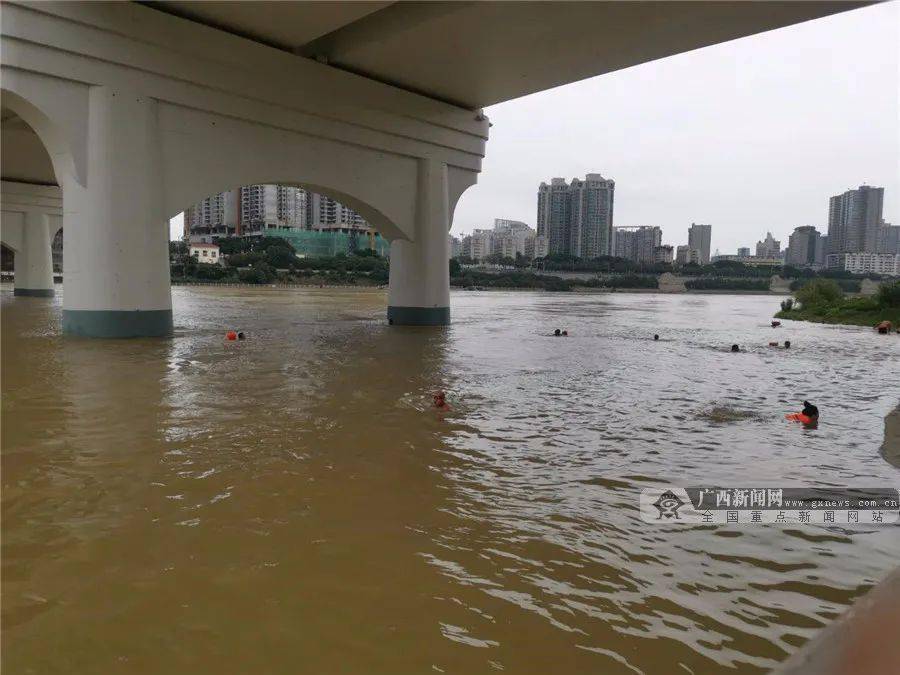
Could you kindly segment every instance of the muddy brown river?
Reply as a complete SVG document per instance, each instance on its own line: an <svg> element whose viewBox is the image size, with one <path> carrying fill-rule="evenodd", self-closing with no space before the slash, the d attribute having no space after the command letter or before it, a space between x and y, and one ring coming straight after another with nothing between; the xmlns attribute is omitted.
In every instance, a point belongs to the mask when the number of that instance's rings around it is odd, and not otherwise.
<svg viewBox="0 0 900 675"><path fill-rule="evenodd" d="M443 330L387 327L383 291L180 287L172 290L177 333L170 339L109 341L60 338L61 299L15 298L7 284L2 289L2 623L3 673L754 673L776 666L898 563L900 552L897 527L719 526L643 522L637 513L642 487L706 483L784 486L899 485L900 473L880 456L885 416L900 401L900 341L860 328L791 323L773 331L768 324L780 298L764 296L462 292L452 294L453 326ZM818 429L805 429L782 419L808 397L823 411ZM446 389L452 410L442 414L429 408L435 389ZM225 343L230 328L247 332L246 342ZM790 351L767 348L769 339L793 341ZM734 341L748 349L738 355L726 351ZM569 338L549 337L556 327L569 330Z"/></svg>

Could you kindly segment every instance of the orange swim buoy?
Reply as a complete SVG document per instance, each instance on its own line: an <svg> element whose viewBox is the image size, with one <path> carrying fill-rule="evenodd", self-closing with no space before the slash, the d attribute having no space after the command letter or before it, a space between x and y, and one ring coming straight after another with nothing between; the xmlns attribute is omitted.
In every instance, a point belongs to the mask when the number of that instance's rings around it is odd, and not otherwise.
<svg viewBox="0 0 900 675"><path fill-rule="evenodd" d="M785 415L785 417L787 420L800 422L804 424L808 424L812 423L813 419L802 413L790 413Z"/></svg>
<svg viewBox="0 0 900 675"><path fill-rule="evenodd" d="M226 333L226 340L231 341L237 340L237 336L238 337L236 332L232 330L231 330Z"/></svg>

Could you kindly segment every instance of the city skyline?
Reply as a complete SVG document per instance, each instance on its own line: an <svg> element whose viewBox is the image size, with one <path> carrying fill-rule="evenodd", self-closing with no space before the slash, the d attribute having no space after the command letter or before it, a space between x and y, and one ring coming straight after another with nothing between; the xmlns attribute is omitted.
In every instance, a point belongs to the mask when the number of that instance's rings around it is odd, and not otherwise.
<svg viewBox="0 0 900 675"><path fill-rule="evenodd" d="M485 112L492 121L491 138L480 181L461 197L450 232L458 237L489 226L497 218L517 219L537 228L533 187L555 175L569 180L596 171L618 183L614 226L660 226L663 241L673 245L687 244L687 230L693 221L715 225L710 250L733 253L739 248L750 247L768 230L785 243L796 227L813 226L824 234L828 228L828 198L865 184L885 187L884 220L900 222L900 85L897 80L900 58L893 47L900 37L900 4L885 3L674 56L490 107ZM181 231L180 217L172 220L173 237Z"/></svg>
<svg viewBox="0 0 900 675"><path fill-rule="evenodd" d="M671 57L494 106L484 111L493 123L489 149L478 184L464 194L456 210L452 232L458 236L489 225L496 218L517 219L535 227L534 187L551 176L578 177L596 171L617 182L614 226L660 226L664 243L685 244L691 222L713 224L712 250L734 252L740 247L752 247L768 231L784 242L797 226L814 225L821 233L828 229L828 198L864 184L885 186L884 219L897 223L900 188L900 123L898 119L898 3L886 3Z"/></svg>

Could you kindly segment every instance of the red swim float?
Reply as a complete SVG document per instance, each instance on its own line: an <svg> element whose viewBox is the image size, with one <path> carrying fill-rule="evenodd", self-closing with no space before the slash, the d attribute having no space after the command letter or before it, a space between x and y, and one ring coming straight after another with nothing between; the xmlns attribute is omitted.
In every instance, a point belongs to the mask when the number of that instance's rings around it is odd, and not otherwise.
<svg viewBox="0 0 900 675"><path fill-rule="evenodd" d="M791 413L784 415L787 420L800 422L804 424L809 424L813 422L813 419L807 416L802 413Z"/></svg>
<svg viewBox="0 0 900 675"><path fill-rule="evenodd" d="M231 330L226 333L226 340L231 341L237 340L237 334L235 331Z"/></svg>

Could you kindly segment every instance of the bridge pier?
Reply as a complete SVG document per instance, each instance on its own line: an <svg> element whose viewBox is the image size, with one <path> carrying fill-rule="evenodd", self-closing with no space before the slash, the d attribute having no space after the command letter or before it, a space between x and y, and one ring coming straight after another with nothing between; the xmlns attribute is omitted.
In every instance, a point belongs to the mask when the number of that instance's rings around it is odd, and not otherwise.
<svg viewBox="0 0 900 675"><path fill-rule="evenodd" d="M63 332L71 335L117 338L168 335L173 327L169 273L168 224L165 217L157 107L155 100L133 90L109 86L94 86L89 92L89 146L87 160L88 187L83 187L72 178L64 183L64 244L65 288L63 318Z"/></svg>
<svg viewBox="0 0 900 675"><path fill-rule="evenodd" d="M24 212L24 225L21 236L22 242L20 250L16 251L14 260L15 274L14 296L28 296L51 297L55 294L53 278L50 225L46 214L36 210L29 210Z"/></svg>
<svg viewBox="0 0 900 675"><path fill-rule="evenodd" d="M437 160L423 159L419 161L416 203L415 240L394 240L391 245L388 310L388 324L429 326L450 324L449 293L449 249L448 236L450 221L447 165Z"/></svg>

